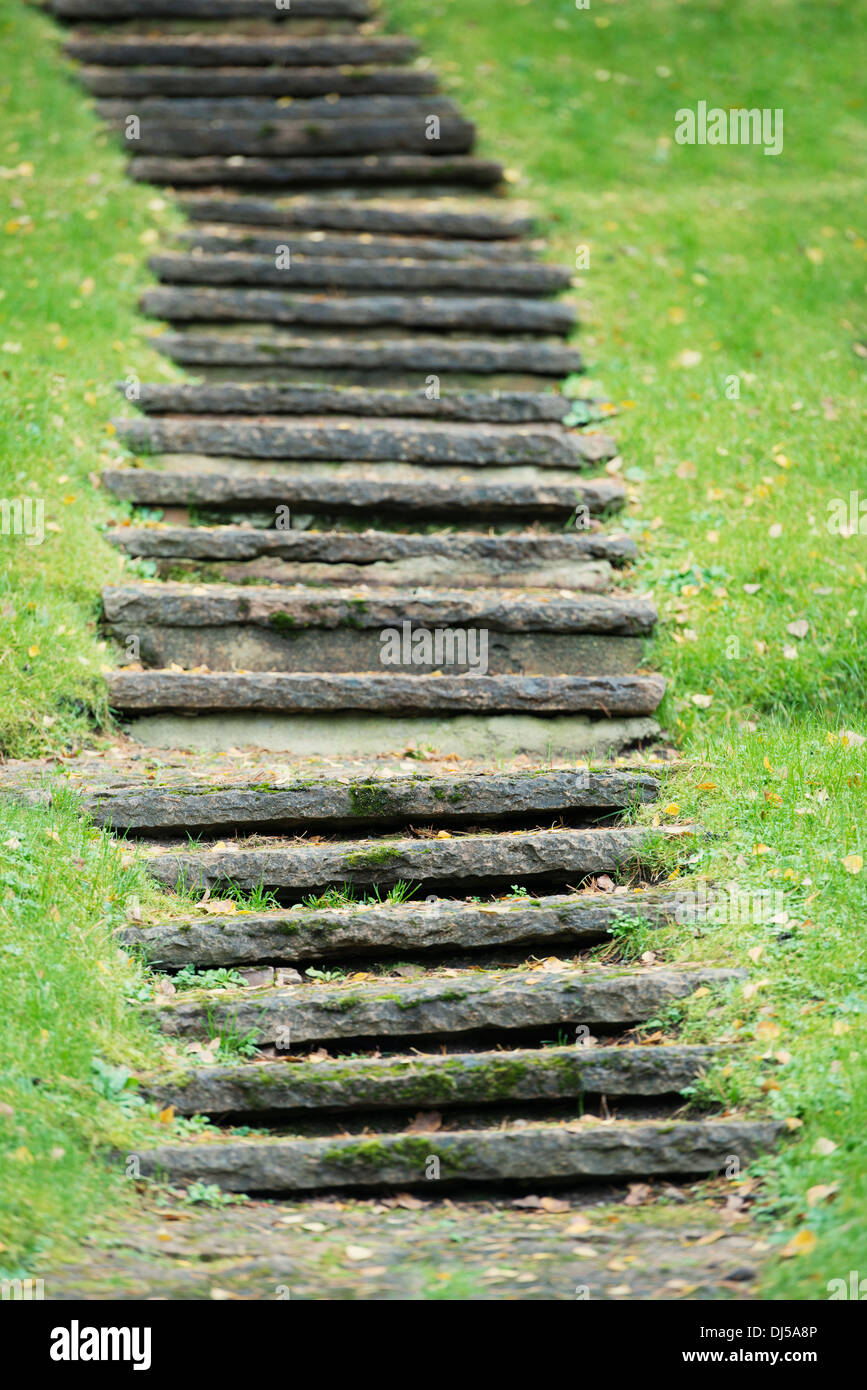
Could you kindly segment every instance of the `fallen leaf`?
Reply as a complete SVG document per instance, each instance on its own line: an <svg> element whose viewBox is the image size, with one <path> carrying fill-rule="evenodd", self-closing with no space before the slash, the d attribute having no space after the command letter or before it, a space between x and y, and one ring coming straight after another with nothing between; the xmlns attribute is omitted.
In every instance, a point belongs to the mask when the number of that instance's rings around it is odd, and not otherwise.
<svg viewBox="0 0 867 1390"><path fill-rule="evenodd" d="M808 1206L812 1207L836 1194L838 1190L838 1184L817 1184L807 1189L806 1198Z"/></svg>
<svg viewBox="0 0 867 1390"><path fill-rule="evenodd" d="M837 1144L829 1139L821 1136L814 1144L811 1151L814 1155L821 1156L828 1156L836 1150Z"/></svg>
<svg viewBox="0 0 867 1390"><path fill-rule="evenodd" d="M432 1111L430 1112L418 1112L406 1128L406 1132L412 1133L435 1132L442 1128L442 1115L438 1112Z"/></svg>
<svg viewBox="0 0 867 1390"><path fill-rule="evenodd" d="M782 1259L810 1253L815 1247L817 1243L817 1238L814 1232L805 1227L787 1243L780 1252Z"/></svg>

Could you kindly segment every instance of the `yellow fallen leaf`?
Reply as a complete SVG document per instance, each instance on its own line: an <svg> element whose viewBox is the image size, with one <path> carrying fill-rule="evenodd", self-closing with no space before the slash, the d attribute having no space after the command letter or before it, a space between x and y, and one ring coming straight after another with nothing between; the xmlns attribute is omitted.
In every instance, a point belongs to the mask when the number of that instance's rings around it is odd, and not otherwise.
<svg viewBox="0 0 867 1390"><path fill-rule="evenodd" d="M787 1258L810 1253L815 1247L817 1243L817 1238L814 1232L805 1227L787 1243L780 1252L782 1258Z"/></svg>

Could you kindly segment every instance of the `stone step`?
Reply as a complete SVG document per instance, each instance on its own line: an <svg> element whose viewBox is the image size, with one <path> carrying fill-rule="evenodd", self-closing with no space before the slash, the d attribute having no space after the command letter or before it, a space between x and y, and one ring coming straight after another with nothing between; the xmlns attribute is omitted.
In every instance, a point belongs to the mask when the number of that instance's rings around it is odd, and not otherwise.
<svg viewBox="0 0 867 1390"><path fill-rule="evenodd" d="M136 181L176 186L245 185L256 187L276 186L305 188L325 185L362 187L384 185L490 186L502 182L503 170L499 163L469 155L398 154L394 155L337 156L278 158L240 155L179 158L142 155L131 158L128 168L129 175Z"/></svg>
<svg viewBox="0 0 867 1390"><path fill-rule="evenodd" d="M163 710L196 713L303 714L309 721L316 713L353 713L355 728L361 713L416 716L438 714L532 714L594 714L608 720L634 714L653 714L667 690L661 676L384 676L380 674L278 673L271 671L116 671L107 676L111 707L126 713L151 713ZM561 748L562 729L552 727L546 743L547 720L540 720L535 741L525 745L522 727L515 731L517 752ZM391 729L395 745L404 737L442 737L443 729L421 722L421 727L402 731L396 722ZM635 720L636 726L609 740L609 746L649 736L657 727ZM583 740L577 727L573 752L585 752L597 745ZM260 747L290 746L268 740L271 731L262 725ZM382 739L389 733L388 724L377 723L373 731ZM330 719L316 735L328 742ZM370 753L370 744L360 737L357 748ZM250 743L240 733L228 741ZM473 739L464 739L453 751L458 752ZM510 725L499 737L514 737ZM481 729L478 746L487 746Z"/></svg>
<svg viewBox="0 0 867 1390"><path fill-rule="evenodd" d="M420 884L427 893L454 887L466 894L485 886L493 890L525 879L529 885L581 879L595 874L610 874L634 862L651 833L644 827L598 828L456 835L449 838L395 838L320 844L274 840L250 849L236 842L219 848L145 847L142 860L151 875L172 889L182 882L188 889L232 882L245 891L263 886L293 898L346 883L356 886L391 885L403 879Z"/></svg>
<svg viewBox="0 0 867 1390"><path fill-rule="evenodd" d="M474 124L457 115L440 115L437 136L432 139L427 115L408 115L298 120L284 112L254 120L233 118L217 120L141 117L139 131L128 147L138 156L200 157L253 155L261 159L270 155L279 157L353 155L406 152L423 154L430 158L467 153L473 149L476 133ZM125 120L111 123L125 137Z"/></svg>
<svg viewBox="0 0 867 1390"><path fill-rule="evenodd" d="M341 326L367 328L385 325L398 325L413 329L449 331L478 331L511 334L568 334L574 325L574 311L566 304L517 297L376 295L332 296L295 294L275 289L188 288L158 287L145 292L140 303L145 314L172 322L262 322L280 324L300 324L321 328Z"/></svg>
<svg viewBox="0 0 867 1390"><path fill-rule="evenodd" d="M148 667L257 672L370 674L402 683L411 676L549 676L612 677L636 671L643 663L643 638L652 630L656 615L651 603L615 594L493 588L392 590L383 586L336 591L308 586L198 585L157 582L141 585L108 586L102 591L106 627L126 650L134 636L138 660Z"/></svg>
<svg viewBox="0 0 867 1390"><path fill-rule="evenodd" d="M145 528L122 526L107 532L108 540L129 555L157 561L157 573L169 579L183 573L241 584L253 581L287 584L309 583L319 585L398 584L451 585L457 572L464 587L500 584L512 587L564 587L597 592L611 587L615 567L633 559L638 551L631 539L594 533L484 535L471 533L407 534L396 532L329 532L228 527L173 527L152 523Z"/></svg>
<svg viewBox="0 0 867 1390"><path fill-rule="evenodd" d="M316 826L320 831L356 829L363 825L386 827L412 824L465 825L541 816L597 818L655 799L660 785L652 776L627 772L594 772L578 770L531 773L424 776L338 782L327 778L270 785L229 784L221 788L191 781L181 786L161 786L152 782L88 789L82 796L83 805L97 825L110 826L118 833L149 835L173 829L190 834L234 832L269 833L299 832Z"/></svg>
<svg viewBox="0 0 867 1390"><path fill-rule="evenodd" d="M434 73L418 68L377 68L369 66L257 67L230 66L205 68L174 66L142 66L128 67L90 65L79 68L76 75L88 91L101 97L118 97L129 100L142 96L208 97L234 96L309 97L345 94L355 97L367 94L407 94L436 93L438 83Z"/></svg>
<svg viewBox="0 0 867 1390"><path fill-rule="evenodd" d="M493 202L471 206L453 199L429 200L417 199L409 200L369 198L357 201L336 198L293 196L282 198L223 196L218 197L188 196L180 200L182 209L193 222L241 223L247 225L400 234L420 236L457 237L478 241L512 239L531 234L533 221L527 216Z"/></svg>
<svg viewBox="0 0 867 1390"><path fill-rule="evenodd" d="M499 265L527 259L528 250L521 242L507 240L454 240L427 238L416 236L358 234L317 231L310 232L287 228L278 234L267 227L249 227L242 224L205 224L198 230L177 233L176 240L195 251L215 255L245 254L274 257L277 244L291 244L291 254L309 258L385 261L400 259L438 261L465 261Z"/></svg>
<svg viewBox="0 0 867 1390"><path fill-rule="evenodd" d="M104 614L107 622L134 630L137 625L159 624L193 629L238 624L289 632L311 627L322 631L344 629L379 632L383 628L409 622L413 629L454 626L482 626L499 633L522 632L643 636L651 632L657 618L653 603L633 596L572 594L566 591L532 591L499 589L495 592L455 589L313 589L303 586L291 589L262 586L200 585L146 582L107 586L102 590Z"/></svg>
<svg viewBox="0 0 867 1390"><path fill-rule="evenodd" d="M625 498L624 484L614 477L576 479L575 483L443 482L434 470L417 469L410 479L377 478L360 470L355 475L287 477L279 472L250 473L235 471L194 472L148 468L106 469L101 476L107 488L124 499L144 505L208 508L258 509L263 513L287 506L306 513L354 516L396 513L405 525L407 517L450 517L452 524L474 524L481 518L512 518L522 524L533 518L554 519L566 523L580 506L595 514L621 506Z"/></svg>
<svg viewBox="0 0 867 1390"><path fill-rule="evenodd" d="M193 1066L167 1074L140 1077L140 1090L161 1108L172 1106L177 1114L245 1115L259 1113L370 1111L454 1106L509 1105L525 1102L577 1100L589 1095L618 1099L675 1096L687 1087L722 1055L717 1048L699 1046L623 1047L586 1047L574 1045L541 1049L422 1055L382 1059L354 1058L288 1065L282 1061L231 1066Z"/></svg>
<svg viewBox="0 0 867 1390"><path fill-rule="evenodd" d="M431 373L460 372L485 376L500 373L521 373L558 378L584 370L580 352L561 343L526 340L481 341L451 337L378 339L367 334L362 338L326 337L297 337L283 334L187 332L163 334L153 340L154 346L180 364L188 366L290 369L309 372L321 367L332 371L377 373L417 371L423 379Z"/></svg>
<svg viewBox="0 0 867 1390"><path fill-rule="evenodd" d="M395 418L370 421L348 415L323 416L226 418L221 414L113 419L117 435L138 454L187 454L265 460L412 464L425 465L519 466L532 465L544 469L579 469L615 457L616 445L608 435L572 433L550 423L504 426Z"/></svg>
<svg viewBox="0 0 867 1390"><path fill-rule="evenodd" d="M497 264L447 261L411 260L405 257L377 262L365 259L307 257L290 252L291 264L280 269L273 246L269 256L244 255L166 254L150 257L149 266L163 284L272 287L291 292L313 288L326 290L412 294L432 290L479 295L550 295L569 286L572 273L566 268L534 262Z"/></svg>
<svg viewBox="0 0 867 1390"><path fill-rule="evenodd" d="M477 1183L564 1184L580 1181L646 1181L652 1177L714 1175L724 1170L734 1152L744 1166L773 1148L781 1130L776 1122L737 1120L535 1124L488 1130L313 1139L274 1139L163 1146L140 1154L141 1173L175 1183L209 1182L227 1191L271 1193L337 1189L432 1188L430 1177L440 1175L436 1188Z"/></svg>
<svg viewBox="0 0 867 1390"><path fill-rule="evenodd" d="M502 947L551 948L562 945L578 950L605 938L614 924L635 916L652 926L663 925L677 906L676 901L652 892L594 893L506 899L481 904L436 900L327 908L300 907L169 921L150 926L129 926L116 933L119 944L140 950L154 969L177 969L194 962L199 968L266 963L277 966L302 966L310 962L345 958L411 956L428 953L487 951Z"/></svg>
<svg viewBox="0 0 867 1390"><path fill-rule="evenodd" d="M410 37L354 34L325 37L297 36L289 39L278 34L251 37L228 35L219 37L190 34L179 36L173 34L121 35L81 33L70 38L65 45L67 55L84 64L137 67L158 66L205 68L246 67L292 67L353 66L382 63L404 63L416 55L419 45Z"/></svg>
<svg viewBox="0 0 867 1390"><path fill-rule="evenodd" d="M105 120L123 126L130 113L137 115L141 121L157 121L161 125L178 122L254 121L266 126L272 123L291 123L302 126L309 121L344 122L357 119L425 118L431 114L453 117L460 113L451 99L438 94L433 100L430 96L398 95L341 96L333 92L326 97L301 98L245 97L144 97L136 102L134 114L130 110L129 101L117 98L100 99L95 104L96 112Z"/></svg>
<svg viewBox="0 0 867 1390"><path fill-rule="evenodd" d="M107 21L137 19L149 21L159 18L202 19L250 18L289 23L292 19L333 18L366 19L370 13L369 0L291 0L291 4L278 10L272 0L48 0L48 9L60 18Z"/></svg>
<svg viewBox="0 0 867 1390"><path fill-rule="evenodd" d="M423 390L412 392L258 384L193 384L174 382L166 384L139 384L134 404L148 415L199 413L213 415L305 415L336 414L355 417L393 417L508 424L546 421L560 423L576 402L553 392L516 392L452 391L432 399ZM607 449L604 456L612 457Z"/></svg>
<svg viewBox="0 0 867 1390"><path fill-rule="evenodd" d="M307 984L289 987L185 992L143 1009L169 1036L204 1039L229 1033L254 1036L257 1046L319 1044L344 1039L376 1039L380 1047L390 1038L459 1038L463 1035L513 1030L526 1031L548 1027L621 1029L648 1020L676 1000L685 998L701 987L723 986L746 977L746 971L701 967L682 970L655 968L629 969L464 971L409 982L390 980L377 983Z"/></svg>

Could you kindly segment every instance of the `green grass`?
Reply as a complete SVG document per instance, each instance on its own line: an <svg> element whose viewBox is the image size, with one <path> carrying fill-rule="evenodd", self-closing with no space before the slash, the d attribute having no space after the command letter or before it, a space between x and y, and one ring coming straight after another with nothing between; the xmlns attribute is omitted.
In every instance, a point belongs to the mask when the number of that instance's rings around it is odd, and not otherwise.
<svg viewBox="0 0 867 1390"><path fill-rule="evenodd" d="M864 694L867 684L867 540L828 529L834 500L867 494L858 394L862 375L865 244L861 226L865 137L858 71L859 7L797 0L677 3L673 0L597 0L585 11L568 0L437 0L388 0L391 27L412 30L482 133L481 152L501 159L539 211L551 258L574 265L576 247L589 246L589 268L576 272L581 345L589 366L584 385L613 402L631 500L626 525L645 553L631 581L655 597L663 624L649 659L670 681L662 717L692 767L665 787L679 822L694 815L716 835L708 842L676 840L665 860L685 884L696 875L784 892L785 926L720 926L699 937L687 926L661 934L672 956L746 966L762 987L751 999L703 997L687 1013L686 1036L745 1038L744 1059L710 1088L804 1123L763 1167L768 1228L782 1245L803 1228L816 1235L815 1247L770 1265L767 1296L825 1298L827 1281L867 1267L867 1089L865 920L867 871L848 873L842 859L867 853L864 807L865 749L845 748L834 736L844 729L867 735ZM784 149L777 158L751 148L675 145L675 111L701 100L711 105L784 108ZM808 1206L808 1189L837 1183L837 1193ZM826 1157L812 1152L819 1138L838 1146Z"/></svg>
<svg viewBox="0 0 867 1390"><path fill-rule="evenodd" d="M127 511L89 481L122 454L108 422L125 404L113 385L133 371L142 379L161 379L176 373L147 344L151 327L136 315L137 296L150 280L145 259L158 231L176 216L155 190L125 181L123 154L104 131L59 54L61 30L19 0L0 0L0 459L0 498L42 501L44 508L44 540L31 546L24 535L0 533L0 755L25 756L75 748L107 714L106 690L100 671L111 659L97 631L100 586L122 579L124 563L100 532L108 517L123 518Z"/></svg>
<svg viewBox="0 0 867 1390"><path fill-rule="evenodd" d="M156 1038L144 1028L132 1003L150 994L151 986L142 969L116 945L112 931L125 924L126 898L144 891L142 872L108 837L81 818L73 795L65 794L51 807L23 808L0 798L0 971L4 1020L0 1035L0 1268L7 1276L23 1269L39 1277L42 1254L85 1237L95 1216L110 1209L124 1209L133 1200L133 1188L119 1160L109 1165L93 1161L98 1151L114 1149L127 1154L159 1131L152 1107L145 1106L129 1085L132 1070L153 1065L158 1054Z"/></svg>

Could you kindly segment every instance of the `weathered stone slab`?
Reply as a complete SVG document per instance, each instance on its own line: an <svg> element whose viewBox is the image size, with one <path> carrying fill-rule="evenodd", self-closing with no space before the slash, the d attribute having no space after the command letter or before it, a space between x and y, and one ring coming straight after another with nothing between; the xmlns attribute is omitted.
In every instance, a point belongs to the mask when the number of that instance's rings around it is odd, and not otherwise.
<svg viewBox="0 0 867 1390"><path fill-rule="evenodd" d="M457 115L442 114L437 140L430 140L425 116L368 117L358 116L348 119L293 119L290 111L283 110L281 120L270 116L258 121L239 119L185 119L180 112L172 122L143 116L134 149L137 156L193 157L251 155L261 158L271 155L281 157L411 152L433 158L470 152L474 146L476 131L472 123ZM118 129L123 136L124 127L121 121Z"/></svg>
<svg viewBox="0 0 867 1390"><path fill-rule="evenodd" d="M112 20L170 18L193 18L207 20L222 18L263 18L267 12L272 20L288 22L293 18L304 19L312 17L366 19L371 11L367 0L291 0L291 6L283 9L269 8L259 0L49 0L48 8L59 17L66 19Z"/></svg>
<svg viewBox="0 0 867 1390"><path fill-rule="evenodd" d="M391 370L429 372L459 372L485 374L521 372L558 378L584 369L579 351L561 344L528 340L489 342L455 338L442 339L418 338L379 340L372 336L352 340L323 336L311 338L274 334L267 337L241 333L213 334L198 331L163 334L154 339L154 346L184 365L314 369L321 368L379 372Z"/></svg>
<svg viewBox="0 0 867 1390"><path fill-rule="evenodd" d="M354 234L299 231L288 227L280 231L229 224L204 224L200 230L179 232L176 238L180 243L197 251L213 255L242 254L274 257L277 244L291 244L291 254L328 259L341 258L379 261L400 258L434 261L468 261L500 264L526 260L529 251L522 243L506 240L477 241L411 236L362 234L363 240Z"/></svg>
<svg viewBox="0 0 867 1390"><path fill-rule="evenodd" d="M424 884L459 885L465 894L477 885L581 878L602 873L609 874L636 860L650 833L645 827L597 828L458 836L448 839L400 838L327 844L273 842L253 849L231 844L218 848L148 850L144 861L150 874L173 888L180 882L201 887L229 881L248 891L262 885L298 895L345 882L360 886L394 883L402 879Z"/></svg>
<svg viewBox="0 0 867 1390"><path fill-rule="evenodd" d="M118 496L151 506L250 507L272 510L280 506L335 515L373 512L450 517L454 521L490 516L516 517L522 521L532 518L556 518L566 522L580 505L594 514L621 506L626 495L623 483L612 477L583 479L575 484L442 483L434 474L408 480L336 477L285 478L278 473L188 473L146 468L106 469L101 476L106 486Z"/></svg>
<svg viewBox="0 0 867 1390"><path fill-rule="evenodd" d="M105 97L134 98L141 95L180 96L271 96L278 98L289 96L308 97L343 93L355 96L366 94L411 94L436 92L437 80L432 72L421 69L353 67L349 65L308 67L237 67L201 68L177 66L94 66L80 67L77 77L90 92Z"/></svg>
<svg viewBox="0 0 867 1390"><path fill-rule="evenodd" d="M394 585L450 587L457 572L464 587L500 585L529 588L562 587L589 592L601 592L611 587L615 567L634 555L634 543L624 537L608 537L601 533L532 534L501 537L463 533L413 535L397 532L366 532L264 531L254 528L177 528L153 525L147 528L117 527L107 538L126 554L155 559L159 576L178 579L181 571L193 577L237 583L267 582L284 585L311 584L323 586ZM296 546L279 542L286 535L308 542ZM563 542L592 540L597 544L570 546ZM555 542L548 551L544 541Z"/></svg>
<svg viewBox="0 0 867 1390"><path fill-rule="evenodd" d="M349 956L480 950L521 944L549 949L561 943L576 948L603 939L615 921L636 916L653 925L663 924L676 906L675 900L649 892L610 895L596 894L550 896L534 899L517 898L482 904L439 901L323 909L297 907L260 914L250 913L169 921L152 926L130 926L116 933L119 943L142 950L150 964L159 969L180 968L190 963L214 967L263 962L284 966Z"/></svg>
<svg viewBox="0 0 867 1390"><path fill-rule="evenodd" d="M126 712L178 711L303 713L360 711L384 714L485 714L510 712L539 715L590 713L613 717L654 713L665 692L665 680L655 675L605 677L555 676L427 676L260 673L201 673L154 671L116 671L107 676L111 706Z"/></svg>
<svg viewBox="0 0 867 1390"><path fill-rule="evenodd" d="M659 782L643 773L571 771L377 779L371 781L339 782L325 778L263 787L228 786L220 788L192 782L177 790L146 784L90 791L82 799L95 823L138 834L173 829L193 834L241 829L274 833L309 830L314 825L322 829L432 822L444 824L478 823L539 814L552 815L601 814L656 799Z"/></svg>
<svg viewBox="0 0 867 1390"><path fill-rule="evenodd" d="M511 1130L450 1131L428 1134L306 1140L263 1140L164 1147L141 1153L141 1173L179 1183L210 1182L228 1191L269 1192L338 1188L429 1187L430 1156L439 1158L441 1183L509 1182L558 1183L592 1180L645 1180L655 1176L717 1174L736 1154L743 1166L773 1148L781 1129L775 1122L715 1121L590 1124L570 1129L562 1125L531 1125Z"/></svg>
<svg viewBox="0 0 867 1390"><path fill-rule="evenodd" d="M331 462L337 461L409 463L427 465L532 465L545 468L578 468L615 456L616 446L608 435L572 433L549 423L502 426L430 420L385 419L370 421L352 416L223 418L220 414L114 419L117 432L137 453L196 454L225 457Z"/></svg>
<svg viewBox="0 0 867 1390"><path fill-rule="evenodd" d="M316 590L303 586L290 590L268 586L193 585L149 582L104 587L102 604L107 621L133 631L139 623L198 628L242 624L288 632L307 627L378 631L408 621L415 627L481 626L500 632L548 632L641 635L651 632L657 616L653 603L632 597L515 591L441 590L389 591L383 588L366 591Z"/></svg>
<svg viewBox="0 0 867 1390"><path fill-rule="evenodd" d="M245 990L233 995L226 991L188 992L148 1009L171 1036L208 1038L231 1028L244 1035L254 1031L261 1046L285 1038L294 1045L348 1038L450 1036L489 1030L524 1030L553 1026L626 1027L650 1018L674 1000L685 998L700 987L724 985L744 977L747 972L703 967L684 971L651 968L643 970L536 972L518 971L467 973L409 983L390 981L385 985L304 985L286 989Z"/></svg>
<svg viewBox="0 0 867 1390"><path fill-rule="evenodd" d="M141 383L136 403L146 414L269 415L340 415L348 417L404 418L483 423L518 424L534 422L561 422L573 405L569 399L553 392L452 391L432 400L423 390L415 392L263 384ZM594 440L602 458L601 436L588 436ZM606 441L605 457L610 457L611 442Z"/></svg>
<svg viewBox="0 0 867 1390"><path fill-rule="evenodd" d="M247 1114L259 1112L336 1111L491 1104L505 1106L515 1102L579 1098L585 1095L604 1095L608 1098L677 1096L721 1055L717 1048L697 1046L629 1047L570 1047L442 1055L418 1055L397 1059L351 1059L310 1064L264 1063L234 1066L195 1066L167 1075L140 1078L142 1092L162 1107L173 1106L177 1114Z"/></svg>
<svg viewBox="0 0 867 1390"><path fill-rule="evenodd" d="M525 261L530 253L523 243L506 240L477 241L413 236L361 234L318 231L309 232L288 228L276 232L266 227L248 227L231 224L202 224L198 230L186 230L176 234L174 240L185 248L212 255L242 254L274 257L277 244L290 244L292 255L328 260L338 258L372 261L381 261L405 258L410 260L483 263L497 265Z"/></svg>
<svg viewBox="0 0 867 1390"><path fill-rule="evenodd" d="M469 185L489 186L500 183L504 171L499 163L469 155L445 154L438 157L427 154L365 155L282 158L238 155L180 158L142 155L131 158L128 172L135 181L176 185L235 185L305 187L320 185L357 186L398 184Z"/></svg>
<svg viewBox="0 0 867 1390"><path fill-rule="evenodd" d="M574 324L574 311L566 304L517 297L429 296L395 295L315 296L268 289L193 288L157 287L142 295L142 311L153 317L176 322L266 322L278 324L303 324L318 328L396 325L412 328L517 333L568 333Z"/></svg>
<svg viewBox="0 0 867 1390"><path fill-rule="evenodd" d="M281 227L453 237L481 240L518 238L533 232L532 219L511 210L507 204L501 208L490 202L483 208L454 200L430 200L368 199L358 202L300 196L281 198L189 195L181 200L181 205L192 222L218 222Z"/></svg>
<svg viewBox="0 0 867 1390"><path fill-rule="evenodd" d="M324 119L330 121L363 118L425 117L430 114L455 116L459 111L453 101L439 94L435 98L412 95L392 95L342 96L332 93L327 97L292 99L288 102L266 97L143 97L136 102L135 113L141 120L154 119L162 123L177 121L253 120L266 124L270 121L299 123ZM96 111L104 120L123 123L130 114L129 100L106 98L96 101ZM224 199L214 199L217 209Z"/></svg>
<svg viewBox="0 0 867 1390"><path fill-rule="evenodd" d="M375 35L303 36L287 38L275 32L274 36L248 37L230 34L218 37L198 34L128 35L83 34L69 39L65 45L68 55L85 64L140 67L151 65L207 68L241 66L266 67L302 67L406 62L418 51L418 43L409 37Z"/></svg>
<svg viewBox="0 0 867 1390"><path fill-rule="evenodd" d="M379 262L346 258L309 258L293 253L287 268L278 267L273 246L269 255L164 254L151 257L149 265L163 283L214 286L273 286L285 290L324 289L414 293L423 290L501 295L550 294L568 287L572 276L567 268L536 262L497 264L415 261L405 257Z"/></svg>
<svg viewBox="0 0 867 1390"><path fill-rule="evenodd" d="M155 525L147 527L122 526L108 532L108 540L131 555L150 558L179 558L246 561L264 557L300 563L355 564L364 573L377 561L416 559L432 565L439 557L455 567L450 571L464 579L468 568L489 560L493 566L534 569L559 562L576 567L601 560L616 566L633 560L638 552L634 541L625 536L610 536L602 532L526 533L495 535L480 533L422 533L265 530L249 527L178 527Z"/></svg>

